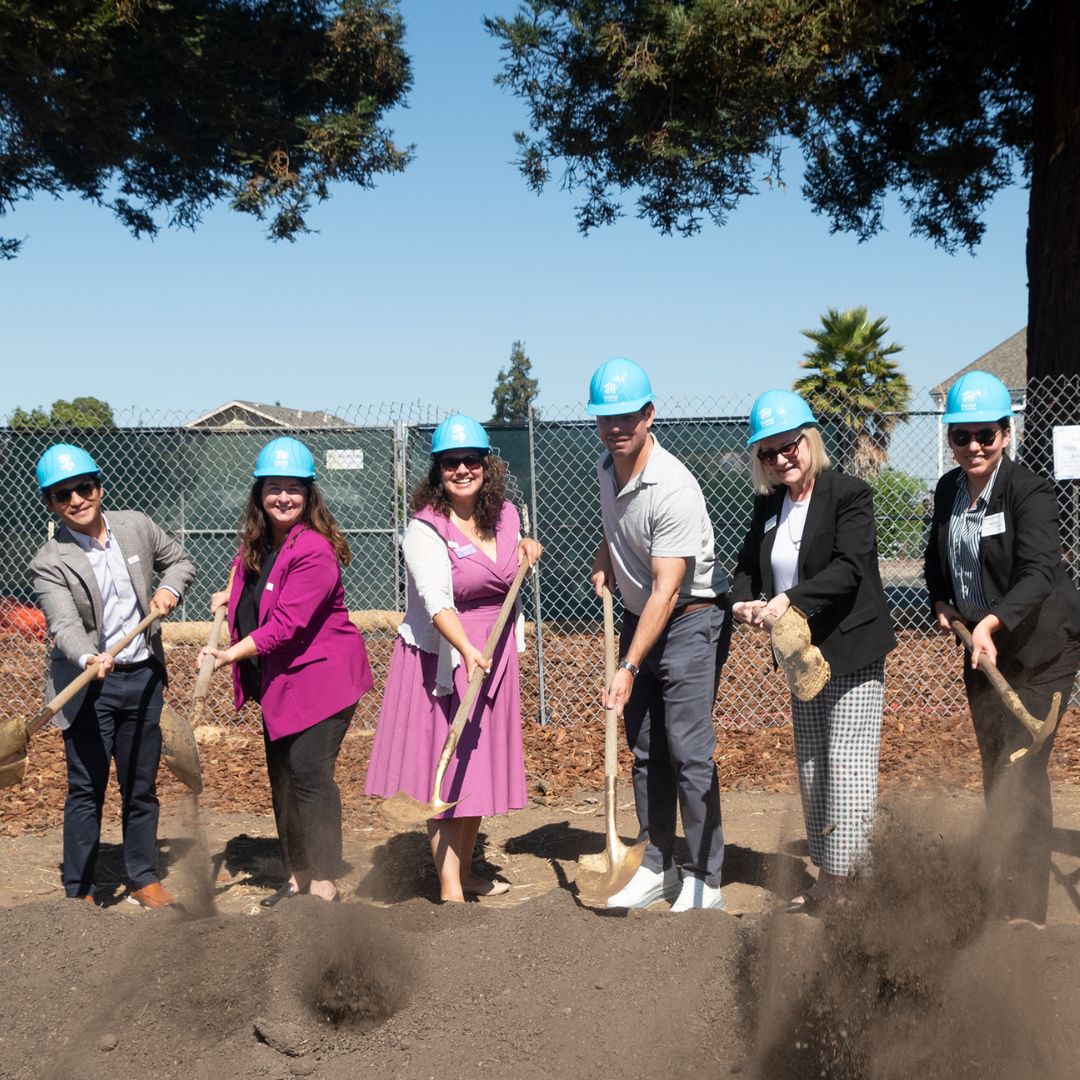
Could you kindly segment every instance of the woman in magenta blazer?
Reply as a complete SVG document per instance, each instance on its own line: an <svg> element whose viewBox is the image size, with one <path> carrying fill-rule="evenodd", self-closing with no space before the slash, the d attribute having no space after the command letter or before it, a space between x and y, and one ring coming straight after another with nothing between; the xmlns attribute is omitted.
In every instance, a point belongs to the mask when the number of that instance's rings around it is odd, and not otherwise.
<svg viewBox="0 0 1080 1080"><path fill-rule="evenodd" d="M314 460L308 448L293 438L275 438L259 453L242 525L240 551L233 563L230 588L211 597L212 611L227 603L232 645L228 649L204 648L198 657L214 656L216 669L231 663L237 710L249 699L260 702L273 806L287 879L278 891L260 902L265 907L306 892L330 901L339 898L334 878L341 861L341 801L334 774L338 752L358 700L373 684L363 638L348 618L340 569L351 561L348 545L315 484Z"/></svg>

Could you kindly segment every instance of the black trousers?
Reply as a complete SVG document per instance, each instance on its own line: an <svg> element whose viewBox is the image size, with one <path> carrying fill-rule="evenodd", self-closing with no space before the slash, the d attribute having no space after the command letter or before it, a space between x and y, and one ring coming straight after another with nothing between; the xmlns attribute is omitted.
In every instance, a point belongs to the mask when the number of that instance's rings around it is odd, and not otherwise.
<svg viewBox="0 0 1080 1080"><path fill-rule="evenodd" d="M63 829L63 883L67 897L85 896L93 888L103 808L111 762L115 760L122 805L123 853L126 876L135 890L158 881L156 844L159 808L155 784L161 752L160 718L163 701L163 672L154 661L136 671L112 672L105 680L92 682L72 725L63 732L68 782Z"/></svg>
<svg viewBox="0 0 1080 1080"><path fill-rule="evenodd" d="M342 741L356 707L355 703L308 729L271 741L263 730L266 758L276 824L286 876L296 872L307 873L315 880L331 880L338 875L341 863L342 835L340 792L333 775Z"/></svg>
<svg viewBox="0 0 1080 1080"><path fill-rule="evenodd" d="M1008 711L983 673L971 670L970 655L965 653L964 681L981 759L984 791L988 809L987 827L1000 869L1000 898L1008 917L1045 922L1048 901L1052 832L1052 799L1047 769L1056 734L1046 741L1036 754L1028 754L1009 765L1011 752L1031 745L1031 736L1016 718ZM1063 710L1068 704L1080 659L1080 650L1071 650L1037 669L1026 668L999 654L998 667L1030 713L1039 720L1046 719L1054 692L1062 693Z"/></svg>

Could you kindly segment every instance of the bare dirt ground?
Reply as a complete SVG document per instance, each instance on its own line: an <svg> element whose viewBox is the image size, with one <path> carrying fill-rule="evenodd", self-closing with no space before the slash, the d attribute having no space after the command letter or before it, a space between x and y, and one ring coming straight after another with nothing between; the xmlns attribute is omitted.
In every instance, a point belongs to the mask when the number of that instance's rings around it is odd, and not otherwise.
<svg viewBox="0 0 1080 1080"><path fill-rule="evenodd" d="M778 904L810 882L787 731L722 732L717 757L724 783L726 913L604 912L575 886L579 855L602 850L600 725L527 732L531 805L510 817L484 819L483 860L513 886L506 898L439 906L423 833L394 833L359 790L369 737L349 736L338 768L347 813L342 905L301 898L264 910L257 904L279 881L276 849L257 737L209 732L202 748L207 789L196 821L191 800L163 774L162 867L186 910L145 912L123 902L114 791L101 859L98 908L61 899L58 870L63 768L55 732L35 740L27 784L0 795L0 973L0 1078L326 1078L614 1077L659 1080L737 1075L764 1079L1074 1078L1080 1049L1080 788L1075 770L1076 713L1064 719L1057 773L1055 846L1049 927L1012 928L994 912L973 745L966 720L887 722L883 752L883 807L874 867L846 907L819 919L777 914ZM623 778L620 825L625 838L634 832L629 786Z"/></svg>

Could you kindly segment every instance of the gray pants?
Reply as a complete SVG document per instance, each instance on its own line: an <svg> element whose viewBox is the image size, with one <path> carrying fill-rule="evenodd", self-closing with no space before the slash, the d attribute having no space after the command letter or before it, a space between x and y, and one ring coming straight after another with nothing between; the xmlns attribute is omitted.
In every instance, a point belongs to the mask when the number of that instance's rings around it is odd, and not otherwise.
<svg viewBox="0 0 1080 1080"><path fill-rule="evenodd" d="M642 864L655 872L671 866L676 833L676 807L680 812L691 857L682 870L717 887L720 883L724 849L718 778L713 758L716 740L711 714L723 660L723 607L713 606L673 618L644 660L623 714L627 739L634 756L633 781L640 839L648 841ZM620 656L625 654L638 623L637 617L626 611L620 637Z"/></svg>

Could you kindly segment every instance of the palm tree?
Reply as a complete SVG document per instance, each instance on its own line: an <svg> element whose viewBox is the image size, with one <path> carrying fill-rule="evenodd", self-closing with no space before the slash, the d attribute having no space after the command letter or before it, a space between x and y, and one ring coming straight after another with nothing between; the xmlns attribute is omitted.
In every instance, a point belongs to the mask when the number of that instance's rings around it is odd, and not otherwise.
<svg viewBox="0 0 1080 1080"><path fill-rule="evenodd" d="M818 419L835 427L841 467L848 473L870 480L877 476L887 460L890 438L898 423L908 420L911 386L891 357L902 350L902 345L884 342L889 330L884 317L870 320L866 306L840 311L830 307L821 320L821 329L800 331L815 344L804 356L801 367L811 372L795 381L793 389L804 398Z"/></svg>

